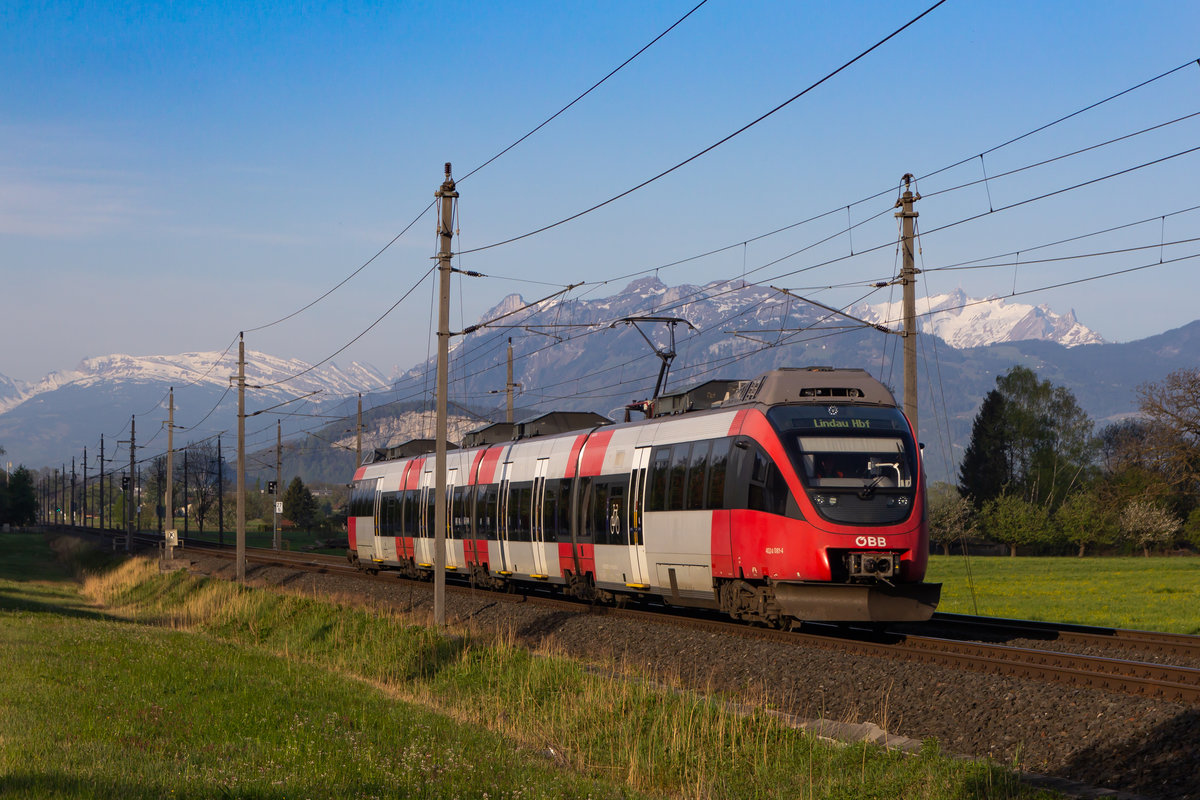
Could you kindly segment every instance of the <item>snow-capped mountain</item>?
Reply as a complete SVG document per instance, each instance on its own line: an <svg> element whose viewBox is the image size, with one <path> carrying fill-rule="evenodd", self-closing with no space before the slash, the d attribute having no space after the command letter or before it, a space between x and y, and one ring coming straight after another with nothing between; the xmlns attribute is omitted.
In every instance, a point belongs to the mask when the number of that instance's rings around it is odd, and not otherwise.
<svg viewBox="0 0 1200 800"><path fill-rule="evenodd" d="M33 467L68 462L87 445L94 454L100 435L107 432L111 441L119 431L127 431L132 416L137 415L137 441L140 446L161 436L167 415L167 388L175 388L176 424L187 431L205 421L206 433L183 433L184 440L234 426L237 393L231 390L231 376L237 375L237 353L232 349L226 352L197 352L174 355L135 356L119 354L85 359L73 369L54 371L35 383L0 382L0 442L14 462ZM331 363L315 367L299 360L286 359L248 350L246 357L249 411L272 406L315 392L287 409L300 412L343 413L354 404L348 397L387 386L386 378L373 367L355 362L344 368ZM299 428L304 417L283 420L284 433Z"/></svg>
<svg viewBox="0 0 1200 800"><path fill-rule="evenodd" d="M895 337L767 287L733 281L671 287L654 278L643 278L608 296L559 297L528 307L520 295L509 295L480 317L481 326L455 340L451 360L452 400L470 416L460 423L468 428L504 418L507 338L512 337L515 380L521 388L514 402L530 416L552 410L591 410L619 420L628 404L651 396L667 350L676 351L663 391L667 393L713 379L751 378L775 367L815 365L865 368L889 385L899 398L903 390ZM1070 314L997 299L977 300L955 292L917 301L923 328L953 345L935 350L936 363L919 366L919 383L939 384L937 392L921 392L921 405L936 396L938 407L921 410L921 431L928 440L927 467L936 479L951 479L980 399L994 386L994 380L1018 362L1072 391L1099 425L1137 411L1131 387L1200 363L1200 322L1137 342L1110 345ZM51 373L35 384L0 379L0 441L16 464L67 466L86 444L91 460L101 431L118 440L136 413L138 447L162 448L166 387L175 386L177 425L229 431L236 414L235 393L228 391L237 356L231 352L138 357L117 355L86 359L74 369ZM354 414L354 393L394 386L388 396L411 396L413 387L425 387L431 362L416 365L391 382L366 364L318 367L251 352L247 357L247 382L257 386L247 410L265 409L313 390L322 393L285 408L309 417L283 418L283 436L310 426L315 405L322 417ZM418 402L415 407L371 414L363 445L373 447L429 432ZM849 309L850 317L898 329L899 304ZM340 443L329 452L349 453L344 419L304 441ZM676 319L673 342L665 319ZM503 316L500 328L482 324ZM658 317L631 324L627 317Z"/></svg>
<svg viewBox="0 0 1200 800"><path fill-rule="evenodd" d="M1078 322L1073 309L1063 316L1044 305L1035 306L1019 303L1010 303L1001 298L972 298L959 288L950 293L918 298L916 304L920 330L936 335L952 346L960 349L1014 341L1043 340L1056 342L1066 347L1104 343L1102 336ZM856 306L851 313L867 321L895 329L902 328L903 311L901 301L890 303Z"/></svg>
<svg viewBox="0 0 1200 800"><path fill-rule="evenodd" d="M0 413L20 403L28 394L29 385L25 382L16 380L0 374Z"/></svg>
<svg viewBox="0 0 1200 800"><path fill-rule="evenodd" d="M226 352L194 352L171 355L136 356L117 354L84 359L74 369L52 371L36 383L17 382L0 376L0 414L5 412L36 396L70 386L85 388L125 381L161 384L180 388L195 385L225 388L237 370L237 354L232 349ZM346 369L332 363L316 368L300 360L279 358L262 352L246 351L246 374L248 383L265 387L262 391L265 397L282 399L314 391L336 397L387 386L385 377L373 367L354 361Z"/></svg>

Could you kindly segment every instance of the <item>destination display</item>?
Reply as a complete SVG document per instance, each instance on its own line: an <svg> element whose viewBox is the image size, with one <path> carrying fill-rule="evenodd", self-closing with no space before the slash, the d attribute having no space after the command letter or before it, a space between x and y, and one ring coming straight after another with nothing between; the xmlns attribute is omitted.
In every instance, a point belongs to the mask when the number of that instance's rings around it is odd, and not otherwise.
<svg viewBox="0 0 1200 800"><path fill-rule="evenodd" d="M846 432L861 433L872 432L907 433L909 428L901 412L895 408L877 408L843 405L807 406L782 406L771 409L767 416L779 431L811 430L832 433Z"/></svg>

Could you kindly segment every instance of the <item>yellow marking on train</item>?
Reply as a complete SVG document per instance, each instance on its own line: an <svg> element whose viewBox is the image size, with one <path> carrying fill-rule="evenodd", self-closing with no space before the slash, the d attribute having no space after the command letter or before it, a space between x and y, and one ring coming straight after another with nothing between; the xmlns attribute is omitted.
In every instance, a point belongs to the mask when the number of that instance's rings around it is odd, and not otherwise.
<svg viewBox="0 0 1200 800"><path fill-rule="evenodd" d="M424 568L431 568L435 565L428 563L418 562L417 566Z"/></svg>
<svg viewBox="0 0 1200 800"><path fill-rule="evenodd" d="M530 574L530 578L540 579L544 579L542 580L548 579L548 575L544 574Z"/></svg>
<svg viewBox="0 0 1200 800"><path fill-rule="evenodd" d="M512 571L509 571L501 570L497 573L504 576L508 576L512 575Z"/></svg>
<svg viewBox="0 0 1200 800"><path fill-rule="evenodd" d="M649 589L651 585L644 583L627 583L624 585L628 588L641 589Z"/></svg>

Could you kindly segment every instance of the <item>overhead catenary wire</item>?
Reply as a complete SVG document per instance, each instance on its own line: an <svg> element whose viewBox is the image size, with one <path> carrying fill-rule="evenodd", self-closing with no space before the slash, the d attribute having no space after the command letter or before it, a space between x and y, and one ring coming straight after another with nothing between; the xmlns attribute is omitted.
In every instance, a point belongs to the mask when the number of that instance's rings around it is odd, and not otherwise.
<svg viewBox="0 0 1200 800"><path fill-rule="evenodd" d="M545 232L594 212L647 186L674 172L726 143L755 126L844 71L907 29L944 4L947 0L938 0L933 5L858 54L791 97L755 119L691 156L648 179L620 193L577 213L529 232L487 245L468 250L463 250L460 254L474 253L510 244Z"/></svg>
<svg viewBox="0 0 1200 800"><path fill-rule="evenodd" d="M707 2L706 0L699 3L610 72L556 112L516 140L464 175L459 181L463 181L487 167L516 147L561 115L597 88L651 47L673 30ZM293 318L307 310L331 295L359 274L391 247L434 207L436 200L431 202L407 225L386 244L365 262L328 290L307 304L296 310L271 322L244 329L247 334L272 327Z"/></svg>
<svg viewBox="0 0 1200 800"><path fill-rule="evenodd" d="M1058 118L1055 120L1033 129L1015 137L1013 137L998 145L996 145L984 151L983 154L989 154L1020 140L1024 139L1061 122L1095 108L1103 104L1143 87L1168 76L1194 63L1200 63L1192 60L1189 61L1171 70L1169 70L1129 88L1111 95L1101 100L1088 105L1076 111ZM686 261L693 260L696 258L703 257L704 255L716 253L726 249L729 249L739 245L735 244L736 245L731 245L724 248L719 248L709 251L709 253L698 256L689 257L687 258L673 263L686 263ZM965 159L950 165L949 165L931 173L927 173L928 176L934 175L958 165L971 159ZM810 218L810 220L819 218L825 215L818 215L820 216ZM848 204L847 206L840 206L837 210L841 210L841 208L848 208ZM786 226L789 228L802 223L796 223L792 226ZM993 212L996 209L990 209L989 213ZM755 239L748 239L744 241L752 241ZM1000 176L993 176L993 180ZM215 362L212 368L215 368L216 364ZM763 236L769 235L771 234L763 234ZM227 353L229 348L225 348ZM1137 134L1128 134L1132 136ZM780 231L785 229L776 229ZM630 273L634 275L639 273ZM1167 125L1171 123L1163 123ZM1128 137L1120 137L1124 139ZM1065 157L1066 156L1061 156L1058 158ZM744 243L740 244L744 247ZM1133 169L1139 168L1138 166ZM977 182L971 182L976 184ZM1028 200L1023 202L1029 202ZM426 212L422 212L423 215ZM161 405L161 402L157 405Z"/></svg>
<svg viewBox="0 0 1200 800"><path fill-rule="evenodd" d="M595 286L648 274L711 256L770 237L841 212L851 207L861 205L894 192L894 185L847 204L843 204L807 218L737 242L711 249L701 253L627 273L597 282ZM1087 105L1079 109L1006 140L983 151L982 155L988 155L1051 128L1077 116L1102 106L1136 90L1143 88L1178 72L1193 64L1200 64L1200 59L1190 59L1179 66ZM980 155L972 155L923 174L915 179L919 182L967 163ZM1051 159L1055 160L1079 154L1102 144ZM950 188L960 189L975 185L979 181L972 181ZM848 233L873 217L851 226L844 232ZM1103 144L1112 144L1117 139ZM743 280L746 274L743 269Z"/></svg>
<svg viewBox="0 0 1200 800"><path fill-rule="evenodd" d="M428 269L401 297L367 327L334 352L303 370L274 382L263 384L260 388L268 388L286 383L307 373L331 360L351 346L374 328L395 310L403 301L409 297L434 270L436 265Z"/></svg>
<svg viewBox="0 0 1200 800"><path fill-rule="evenodd" d="M460 184L516 147L569 109L596 89L668 34L704 5L708 0L701 1L653 39L598 81L542 122L478 166L469 171L461 178L456 181Z"/></svg>
<svg viewBox="0 0 1200 800"><path fill-rule="evenodd" d="M1173 70L1163 73L1160 75L1147 81L1141 83L1136 86L1111 96L1110 97L1096 103L1094 103L1082 109L1064 117L1060 117L1059 119L1052 123L1048 123L1045 125L1035 129L1022 135L1022 136L1011 139L1006 142L989 149L983 152L985 153L989 153L993 152L1001 147L1005 146L1019 140L1031 135L1052 125L1062 121L1070 118L1085 111L1095 107L1103 103L1127 93L1134 90L1134 89L1139 88L1159 79L1171 74L1191 64L1197 62L1190 61L1185 64ZM1093 182L1086 182L1082 184L1078 184L1073 187L1068 187L1067 189L1059 190L1060 191L1067 191L1071 188L1077 188L1081 186L1088 185ZM1021 202L1027 202L1031 202L1037 199L1043 199L1049 195L1042 195L1037 198L1032 198ZM1147 164L1139 165L1140 166L1129 168L1132 169L1138 169L1149 164L1159 163L1159 161L1154 161L1152 162L1147 162ZM1177 157L1180 155L1184 155L1192 151L1183 151L1182 153L1178 153L1173 156L1168 156L1165 158L1172 158ZM949 226L945 226L942 228L935 229L930 232L935 232ZM958 222L952 224L962 224L962 222L969 221L969 220L962 220ZM1104 176L1095 180L1102 180L1106 178L1112 176ZM1125 171L1112 174L1115 175L1123 174ZM1007 207L1003 207L997 210L1002 210L1005 208L1012 207L1011 205ZM995 180L998 176L992 176L991 180ZM1027 259L1021 263L1031 263ZM1030 248L1022 248L1022 252L1027 250ZM939 172L949 168L950 167L946 167L939 171ZM1119 270L1118 272L1111 274L1122 274ZM855 253L854 255L858 255L861 254L861 250L859 253ZM846 206L841 206L838 210L842 208L846 208ZM1029 293L1027 292L1022 292L1021 294ZM1171 261L1167 261L1166 263L1171 263ZM825 262L826 265L831 262ZM1032 291L1040 291L1038 290L1029 290ZM937 173L929 173L932 175ZM1083 256L1077 256L1081 258L1085 256ZM335 352L334 356L338 355ZM976 181L972 183L979 183ZM1145 268L1144 266L1138 268ZM795 274L794 273L786 273L789 274ZM738 245L732 245L733 247ZM727 247L722 249L728 249ZM713 252L719 252L718 250ZM821 266L820 264L815 266ZM314 367L320 365L314 365ZM958 163L963 163L962 161ZM945 189L941 191L946 191ZM324 363L323 361L319 363ZM216 366L214 363L214 368ZM992 213L991 211L988 213ZM160 403L159 405L161 405L161 401ZM127 425L126 427L125 429L127 429ZM332 358L333 356L329 357ZM1124 138L1126 137L1121 137ZM1166 159L1161 159L1164 160ZM953 166L955 165L950 165ZM1135 223L1130 223L1133 224ZM1180 240L1183 241L1185 240Z"/></svg>

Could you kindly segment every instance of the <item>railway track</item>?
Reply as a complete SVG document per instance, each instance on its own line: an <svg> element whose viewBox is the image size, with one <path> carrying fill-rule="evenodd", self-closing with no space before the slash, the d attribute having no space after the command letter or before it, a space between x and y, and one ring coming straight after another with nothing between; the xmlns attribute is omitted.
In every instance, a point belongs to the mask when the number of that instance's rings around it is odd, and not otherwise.
<svg viewBox="0 0 1200 800"><path fill-rule="evenodd" d="M1200 668L1061 651L1044 645L1055 642L1195 658L1200 652L1200 637L1148 632L941 614L929 625L954 631L947 637L912 631L913 625L899 625L883 633L843 626L806 626L804 631L786 631L753 627L703 614L666 614L648 609L585 605L577 601L542 595L511 595L493 592L498 599L539 604L573 612L624 617L649 623L681 625L739 637L761 639L883 658L901 659L997 675L1004 675L1190 704L1200 704ZM319 573L424 586L428 583L403 579L391 574L367 575L337 556L248 549L247 560L256 564L281 566ZM1038 639L1042 647L1023 647L997 643L993 640ZM192 546L188 548L232 558L232 550ZM446 591L471 593L478 589L449 583Z"/></svg>

